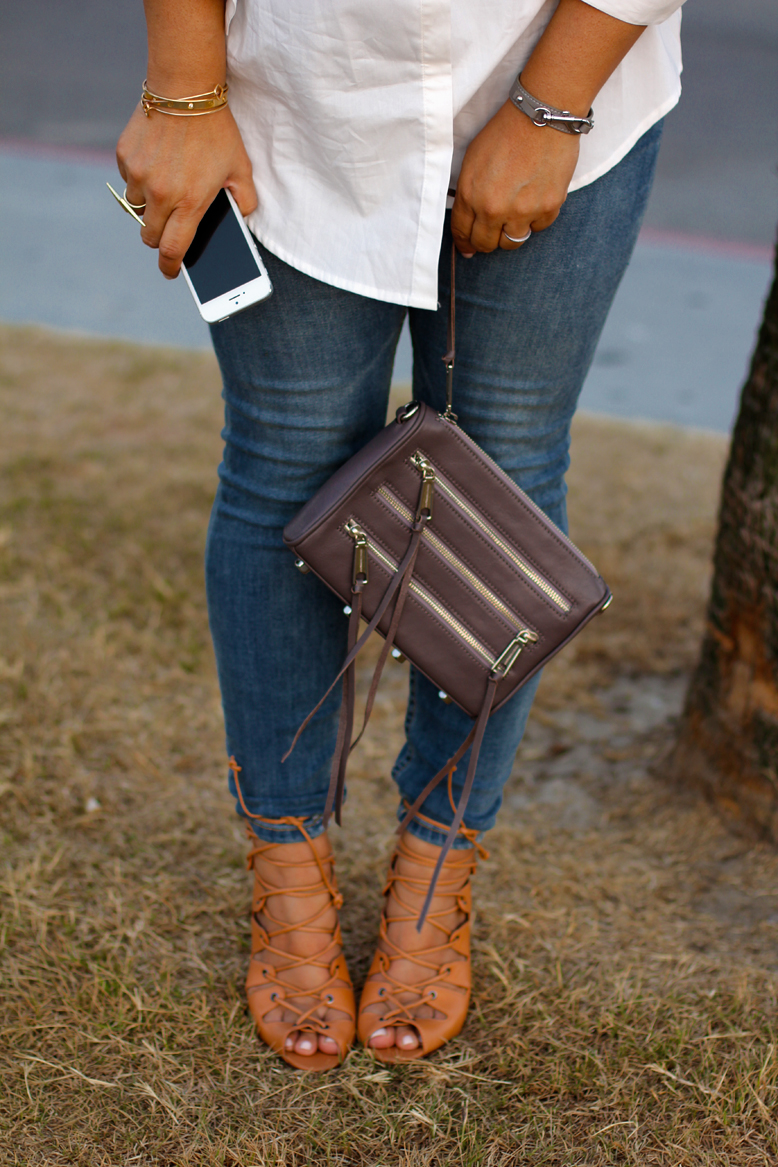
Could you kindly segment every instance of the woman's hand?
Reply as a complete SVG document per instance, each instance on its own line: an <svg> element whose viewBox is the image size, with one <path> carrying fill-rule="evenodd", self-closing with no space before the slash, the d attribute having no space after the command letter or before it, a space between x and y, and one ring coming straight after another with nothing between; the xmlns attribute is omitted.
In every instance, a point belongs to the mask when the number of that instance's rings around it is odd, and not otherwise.
<svg viewBox="0 0 778 1167"><path fill-rule="evenodd" d="M522 246L507 239L503 231L517 239L550 226L559 214L578 160L580 137L549 127L538 127L508 100L469 145L459 178L451 222L456 247L464 255ZM561 0L522 71L520 80L532 95L556 108L569 110L576 116L585 117L601 88L645 29L617 19L580 0Z"/></svg>
<svg viewBox="0 0 778 1167"><path fill-rule="evenodd" d="M530 231L542 231L554 222L564 201L578 158L580 137L547 127L538 128L508 100L469 145L462 165L451 220L452 233L458 250L468 258L476 252L490 252L499 247L513 250L522 245L508 240L502 230L519 240Z"/></svg>
<svg viewBox="0 0 778 1167"><path fill-rule="evenodd" d="M147 118L139 104L117 144L118 167L127 185L127 200L134 204L146 204L141 238L147 246L159 249L159 268L167 278L175 278L202 216L222 186L230 190L244 216L254 210L257 204L251 164L229 107L209 115L197 117L177 117L153 112Z"/></svg>

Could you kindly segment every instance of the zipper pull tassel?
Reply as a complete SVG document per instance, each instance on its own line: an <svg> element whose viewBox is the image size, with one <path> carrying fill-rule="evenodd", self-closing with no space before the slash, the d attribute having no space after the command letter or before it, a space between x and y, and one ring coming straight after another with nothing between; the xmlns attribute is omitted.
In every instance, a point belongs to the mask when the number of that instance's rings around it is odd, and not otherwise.
<svg viewBox="0 0 778 1167"><path fill-rule="evenodd" d="M432 515L434 491L436 478L434 469L427 459L419 452L412 456L411 461L416 468L421 472L422 477L420 493L415 518L416 523L431 521Z"/></svg>
<svg viewBox="0 0 778 1167"><path fill-rule="evenodd" d="M355 588L359 582L364 586L368 584L368 541L366 533L351 519L346 525L347 532L354 541L354 556L352 578L352 584Z"/></svg>

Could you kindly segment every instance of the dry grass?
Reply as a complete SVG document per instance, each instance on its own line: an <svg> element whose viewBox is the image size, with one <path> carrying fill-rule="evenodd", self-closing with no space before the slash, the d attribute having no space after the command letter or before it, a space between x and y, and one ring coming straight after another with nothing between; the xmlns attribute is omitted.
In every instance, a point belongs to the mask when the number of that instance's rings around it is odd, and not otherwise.
<svg viewBox="0 0 778 1167"><path fill-rule="evenodd" d="M2 816L0 1163L224 1167L280 1164L427 1167L450 1165L773 1165L778 1158L776 1020L777 856L729 837L704 804L661 783L661 760L699 636L718 481L725 451L720 438L583 418L577 425L570 499L574 534L613 585L616 602L549 671L478 884L474 1008L462 1037L425 1063L387 1070L356 1050L340 1072L323 1079L296 1074L267 1053L254 1037L240 988L247 954L249 889L242 865L243 839L226 794L218 696L207 638L200 561L219 448L218 377L210 357L61 339L29 330L0 331L0 621L0 809ZM394 801L387 772L399 739L404 676L392 673L352 779L347 831L338 837L348 954L357 979L368 961Z"/></svg>

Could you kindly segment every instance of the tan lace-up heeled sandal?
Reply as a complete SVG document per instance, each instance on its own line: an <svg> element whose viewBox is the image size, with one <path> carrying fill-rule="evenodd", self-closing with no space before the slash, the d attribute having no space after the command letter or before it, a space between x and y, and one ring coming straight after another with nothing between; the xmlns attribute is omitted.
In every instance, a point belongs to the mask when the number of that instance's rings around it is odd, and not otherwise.
<svg viewBox="0 0 778 1167"><path fill-rule="evenodd" d="M421 950L406 951L390 939L388 932L390 924L401 922L418 924L421 909L409 905L402 895L404 888L421 897L427 895L430 879L401 874L397 869L400 857L433 873L437 860L408 849L405 834L401 835L391 858L384 893L386 898L379 929L379 943L361 996L358 1018L358 1039L367 1047L375 1031L388 1027L410 1026L418 1033L419 1046L412 1050L370 1047L377 1058L385 1062L413 1060L424 1057L458 1034L465 1023L471 992L470 932L472 911L471 880L479 857L487 858L488 854L475 838L476 833L461 824L458 832L472 844L472 849L451 849L443 863L434 893L450 901L444 909L427 912L426 921L440 932L440 943ZM390 972L392 961L406 960L424 969L427 975L414 983L405 983ZM464 918L452 928L440 921L458 910ZM417 813L416 818L445 833L448 827ZM427 1005L434 1014L430 1017L417 1017L418 1008ZM401 910L389 915L390 891Z"/></svg>
<svg viewBox="0 0 778 1167"><path fill-rule="evenodd" d="M288 1063L298 1069L320 1071L334 1068L342 1062L354 1041L356 1008L352 983L343 953L340 923L331 929L315 926L331 906L338 912L343 902L337 887L332 850L322 857L318 855L301 819L290 816L278 819L264 818L249 811L243 798L239 776L241 768L231 756L228 764L233 773L238 799L246 818L275 826L294 826L309 845L311 860L294 863L281 859L278 853L283 845L261 841L247 823L247 834L252 846L247 857L247 868L255 873L252 913L252 953L246 983L248 1002L261 1039ZM288 923L275 919L268 902L277 894L305 898L325 892L330 900L302 922ZM290 887L270 883L262 877L254 861L258 856L280 869L287 867L316 869L313 882ZM322 947L312 955L297 957L274 944L276 938L295 931L325 937ZM318 1050L307 1056L285 1048L286 1040L293 1031L331 1038L339 1048L336 1055ZM326 976L319 986L303 989L284 979L283 973L302 967L319 967ZM295 1015L294 1021L268 1020L268 1013L288 1011ZM341 1016L336 1020L326 1020L322 1015L336 1010ZM263 925L260 915L273 927L271 931ZM278 959L278 964L266 959L271 954ZM301 1002L314 998L314 1004L306 1006Z"/></svg>
<svg viewBox="0 0 778 1167"><path fill-rule="evenodd" d="M252 953L246 984L249 1005L261 1039L294 1068L316 1071L332 1069L341 1063L353 1042L355 1031L355 999L349 972L341 949L342 943L339 922L334 930L316 925L331 906L338 910L343 903L336 884L332 854L318 856L300 819L290 818L262 821L295 826L311 847L311 860L292 864L279 857L280 845L259 840L249 826L248 833L254 844L248 854L247 867L256 873L252 909ZM306 898L327 892L329 901L301 922L289 923L276 919L272 909L272 899L277 894ZM271 883L259 873L255 860L258 856L275 867L312 868L312 881L293 887ZM317 1050L307 1056L284 1047L291 1032L306 1033L331 1038L339 1048L336 1055ZM311 956L295 956L277 945L279 938L293 931L322 937L322 946ZM301 989L284 975L302 966L322 969L323 981L317 987ZM270 1020L268 1014L289 1012L294 1015L294 1021ZM341 1016L325 1021L326 1014L335 1011Z"/></svg>

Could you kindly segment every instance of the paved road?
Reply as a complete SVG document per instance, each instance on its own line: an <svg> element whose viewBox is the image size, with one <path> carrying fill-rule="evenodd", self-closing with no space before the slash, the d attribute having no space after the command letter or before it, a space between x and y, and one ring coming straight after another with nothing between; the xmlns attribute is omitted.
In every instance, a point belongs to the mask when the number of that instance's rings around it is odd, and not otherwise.
<svg viewBox="0 0 778 1167"><path fill-rule="evenodd" d="M688 0L684 18L685 68L683 102L668 118L657 178L644 231L601 341L581 402L591 410L726 430L732 421L770 273L768 254L778 216L778 122L770 113L778 87L778 4L773 0ZM169 285L157 276L153 256L139 245L133 224L115 208L103 184L117 177L108 154L136 97L145 62L145 40L140 0L115 0L110 6L82 0L75 7L49 0L0 7L0 286L0 319L37 322L87 332L198 347L209 341L183 284ZM411 348L405 334L396 360L396 381L408 380Z"/></svg>

